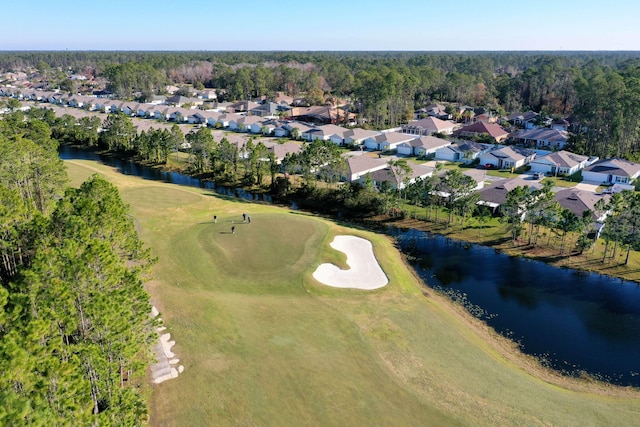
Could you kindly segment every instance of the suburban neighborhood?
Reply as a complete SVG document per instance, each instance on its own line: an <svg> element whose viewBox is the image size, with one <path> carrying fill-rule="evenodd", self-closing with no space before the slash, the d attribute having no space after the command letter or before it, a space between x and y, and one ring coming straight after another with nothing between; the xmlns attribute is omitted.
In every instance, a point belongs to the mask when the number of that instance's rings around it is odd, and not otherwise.
<svg viewBox="0 0 640 427"><path fill-rule="evenodd" d="M246 144L251 139L260 139L280 163L289 155L300 153L304 144L318 140L328 141L345 150L346 171L341 175L344 182L370 182L377 188L402 188L433 176L438 166L458 164L478 171L473 178L480 195L477 204L489 207L496 216L509 191L519 186L534 190L542 188L540 180L545 177L560 178L582 176L573 189L554 187L559 205L581 216L580 209L593 211L595 203L601 199L607 201L613 192L631 189L640 172L640 165L623 159L602 159L575 154L565 150L569 136L569 121L545 119L533 111L513 113L505 117L497 117L481 109L478 114L472 107L460 107L458 114L463 120L455 121L442 104L434 104L416 111L413 120L397 128L381 130L365 129L356 125L355 116L339 106L295 106L304 101L280 95L270 100L231 102L216 102L216 89L209 89L195 93L190 97L176 95L167 97L157 96L149 103L126 102L102 95L84 95L0 85L0 96L20 101L22 108L49 108L58 116L69 115L77 119L84 117L104 117L108 114L124 114L132 120L138 133L171 128L176 123L184 136L201 127L210 128L218 138L224 136L246 157ZM407 176L400 176L388 163L399 159L405 160L408 168ZM607 212L594 216L594 230L601 230ZM184 142L176 149L189 150L189 142ZM506 176L492 175L500 170L511 172Z"/></svg>

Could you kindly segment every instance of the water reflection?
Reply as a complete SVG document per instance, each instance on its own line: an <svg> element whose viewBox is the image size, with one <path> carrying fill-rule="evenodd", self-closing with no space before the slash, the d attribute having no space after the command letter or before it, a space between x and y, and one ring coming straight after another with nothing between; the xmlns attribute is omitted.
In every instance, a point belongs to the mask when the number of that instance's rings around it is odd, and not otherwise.
<svg viewBox="0 0 640 427"><path fill-rule="evenodd" d="M501 333L518 341L526 353L544 357L553 368L571 373L583 371L618 384L640 386L640 298L640 287L635 283L600 275L553 267L541 262L511 257L498 253L491 248L473 245L414 230L389 229L390 234L397 236L399 248L409 255L410 263L429 286L440 289L453 296L463 295L465 304L473 311L495 314L484 318L488 324Z"/></svg>
<svg viewBox="0 0 640 427"><path fill-rule="evenodd" d="M73 159L82 160L92 160L99 161L109 166L115 167L118 171L126 175L138 176L144 179L164 182L178 185L210 189L215 191L220 194L244 199L252 201L259 201L272 202L271 196L267 194L250 192L243 189L216 185L213 181L206 181L175 172L164 171L154 168L137 164L131 161L124 160L109 156L102 156L94 152L67 146L61 146L59 152L59 157L64 160L69 160Z"/></svg>

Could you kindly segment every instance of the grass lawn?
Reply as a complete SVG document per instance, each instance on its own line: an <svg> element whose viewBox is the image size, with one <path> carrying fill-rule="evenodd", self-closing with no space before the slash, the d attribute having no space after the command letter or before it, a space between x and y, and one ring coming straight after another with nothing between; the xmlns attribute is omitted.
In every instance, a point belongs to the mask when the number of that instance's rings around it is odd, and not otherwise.
<svg viewBox="0 0 640 427"><path fill-rule="evenodd" d="M576 182L570 181L566 179L561 178L545 177L547 178L543 178L542 182L551 181L553 186L555 186L569 188L575 187L579 182Z"/></svg>
<svg viewBox="0 0 640 427"><path fill-rule="evenodd" d="M640 392L558 377L516 351L514 346L447 300L421 286L388 237L340 225L299 212L222 197L201 189L180 187L121 175L106 166L86 161L68 161L69 175L74 186L97 170L120 188L123 199L130 204L142 238L160 259L147 286L176 344L173 350L186 370L178 378L152 387L151 424L159 426L240 425L307 425L330 426L373 425L633 425L640 411ZM344 266L344 256L330 248L329 243L336 234L353 234L372 240L375 253L390 280L389 286L375 291L333 289L317 283L310 275L318 264L329 261ZM243 211L252 216L252 224L242 224ZM236 226L236 234L230 234L231 224Z"/></svg>

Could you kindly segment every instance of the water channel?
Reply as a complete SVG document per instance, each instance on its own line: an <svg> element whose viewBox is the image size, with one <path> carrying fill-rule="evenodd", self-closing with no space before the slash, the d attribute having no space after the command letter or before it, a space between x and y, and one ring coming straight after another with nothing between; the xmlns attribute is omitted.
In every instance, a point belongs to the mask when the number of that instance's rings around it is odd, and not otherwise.
<svg viewBox="0 0 640 427"><path fill-rule="evenodd" d="M400 249L410 256L412 266L429 286L443 291L464 304L471 312L484 320L498 332L518 342L525 353L537 356L547 365L568 374L584 373L616 384L640 387L640 284L600 275L553 267L540 262L511 257L497 252L492 248L461 242L419 231L390 228L389 233L396 237ZM84 159L97 160L114 167L125 174L182 185L209 188L219 193L251 200L270 201L268 196L220 186L180 174L162 171L121 160L63 146L59 155L63 159Z"/></svg>
<svg viewBox="0 0 640 427"><path fill-rule="evenodd" d="M94 160L115 168L120 172L126 175L138 176L148 180L160 181L179 185L211 189L220 194L241 198L248 200L271 202L272 200L268 194L250 192L240 188L234 188L217 185L213 182L199 179L175 172L163 171L159 169L137 164L131 161L121 159L111 156L101 155L95 152L62 145L59 149L59 157L64 160Z"/></svg>

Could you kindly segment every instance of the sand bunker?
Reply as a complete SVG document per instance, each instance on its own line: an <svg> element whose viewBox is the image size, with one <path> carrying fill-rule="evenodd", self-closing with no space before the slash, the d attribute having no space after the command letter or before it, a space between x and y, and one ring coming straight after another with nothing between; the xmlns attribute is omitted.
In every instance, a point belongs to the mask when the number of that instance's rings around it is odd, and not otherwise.
<svg viewBox="0 0 640 427"><path fill-rule="evenodd" d="M156 353L156 363L150 366L154 383L158 384L170 379L175 378L184 370L184 366L177 366L179 359L175 358L175 354L171 350L176 341L170 341L170 333L161 334L166 328L163 326L156 328L159 335L159 342L153 347ZM152 317L157 317L159 313L155 307L152 307Z"/></svg>
<svg viewBox="0 0 640 427"><path fill-rule="evenodd" d="M346 254L347 258L347 263L351 269L346 270L342 270L335 265L326 263L319 266L313 274L313 278L326 285L341 288L351 288L371 290L380 288L384 286L388 283L388 279L377 261L374 255L371 243L365 239L353 236L342 235L335 237L331 243L331 247Z"/></svg>

